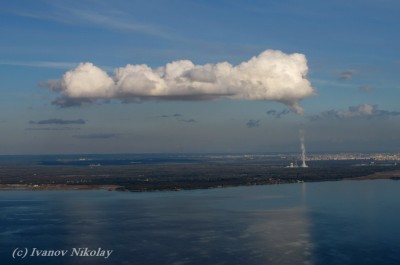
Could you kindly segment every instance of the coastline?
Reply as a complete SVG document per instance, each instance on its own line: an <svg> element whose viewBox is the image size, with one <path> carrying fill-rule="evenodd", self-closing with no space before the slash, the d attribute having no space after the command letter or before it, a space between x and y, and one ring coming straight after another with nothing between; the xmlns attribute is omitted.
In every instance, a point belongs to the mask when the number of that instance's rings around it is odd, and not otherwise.
<svg viewBox="0 0 400 265"><path fill-rule="evenodd" d="M120 191L140 192L163 191L170 191L191 190L206 189L219 188L243 186L262 185L290 184L294 183L311 182L337 181L344 180L367 180L388 179L392 179L396 180L400 179L400 170L391 170L393 171L378 172L364 176L354 177L348 177L336 179L308 179L304 181L303 180L287 179L275 179L269 178L251 182L235 181L228 179L217 182L210 182L192 183L192 185L186 185L182 181L181 183L173 182L170 183L156 182L151 185L147 185L146 187L140 186L102 185L92 184L94 185L58 184L0 184L0 191L24 190L35 191L79 190L97 190Z"/></svg>
<svg viewBox="0 0 400 265"><path fill-rule="evenodd" d="M51 190L53 191L58 190L104 190L113 191L117 190L120 186L114 185L78 185L56 184L46 184L40 185L18 184L0 184L0 192L2 191L21 190L38 191Z"/></svg>
<svg viewBox="0 0 400 265"><path fill-rule="evenodd" d="M368 175L359 177L350 178L352 179L357 180L366 180L385 179L396 179L400 178L400 170L392 170L394 171L378 172Z"/></svg>

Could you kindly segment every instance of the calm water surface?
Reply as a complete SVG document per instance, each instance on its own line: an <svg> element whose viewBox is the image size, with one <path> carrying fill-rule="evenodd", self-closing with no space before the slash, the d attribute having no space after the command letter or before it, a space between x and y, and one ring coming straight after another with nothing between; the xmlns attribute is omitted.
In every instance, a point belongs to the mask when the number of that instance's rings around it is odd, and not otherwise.
<svg viewBox="0 0 400 265"><path fill-rule="evenodd" d="M308 264L339 265L352 264L369 265L400 264L400 181L376 180L372 181L349 181L276 185L174 192L160 192L140 193L96 191L0 191L0 264L211 264ZM44 250L69 250L80 247L92 249L110 249L114 252L107 260L102 257L32 257L28 256L24 259L12 259L12 253L16 247L28 249L29 254L33 248Z"/></svg>

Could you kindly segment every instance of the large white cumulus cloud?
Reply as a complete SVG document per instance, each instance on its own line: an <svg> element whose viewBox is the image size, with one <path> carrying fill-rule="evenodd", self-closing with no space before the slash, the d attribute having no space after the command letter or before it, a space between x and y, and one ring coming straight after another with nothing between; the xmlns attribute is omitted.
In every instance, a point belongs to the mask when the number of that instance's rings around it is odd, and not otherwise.
<svg viewBox="0 0 400 265"><path fill-rule="evenodd" d="M47 82L48 88L62 94L54 103L64 106L81 104L83 102L92 102L98 100L118 99L124 101L131 101L147 99L200 100L219 98L254 100L264 100L277 101L287 105L296 112L301 113L302 109L299 105L299 101L316 93L306 77L308 72L307 61L303 54L286 54L280 51L272 50L267 50L252 58L235 66L227 62L223 62L215 64L197 65L188 60L174 61L162 67L153 69L146 65L129 65L115 69L112 76L91 63L81 63L76 68L66 72L60 80L52 80Z"/></svg>

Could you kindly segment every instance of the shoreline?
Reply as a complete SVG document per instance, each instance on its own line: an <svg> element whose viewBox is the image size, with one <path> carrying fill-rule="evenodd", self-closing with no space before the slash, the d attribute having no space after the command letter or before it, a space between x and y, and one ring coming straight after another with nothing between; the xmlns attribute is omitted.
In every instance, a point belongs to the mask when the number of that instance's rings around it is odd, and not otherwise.
<svg viewBox="0 0 400 265"><path fill-rule="evenodd" d="M400 170L392 170L394 171L377 172L369 175L358 177L351 178L351 179L358 180L367 180L386 179L400 179Z"/></svg>
<svg viewBox="0 0 400 265"><path fill-rule="evenodd" d="M160 189L155 182L154 186L145 187L129 187L118 185L90 185L46 184L0 184L0 191L24 190L33 191L54 191L77 190L81 191L88 190L101 190L114 191L137 192L169 191L193 190L221 188L231 187L248 186L265 185L288 184L308 182L321 182L330 181L353 180L372 180L387 179L400 180L400 170L392 170L394 171L378 172L366 176L354 177L349 177L337 179L321 179L309 180L279 179L269 179L266 181L250 183L235 183L228 180L218 184L204 182L203 185L184 186L174 185L174 183L164 183L167 184Z"/></svg>
<svg viewBox="0 0 400 265"><path fill-rule="evenodd" d="M116 190L122 186L112 185L78 185L56 184L45 184L41 185L19 184L0 184L0 192L2 191L21 190L38 191L42 191L47 190L45 191L70 190L99 190L118 191Z"/></svg>

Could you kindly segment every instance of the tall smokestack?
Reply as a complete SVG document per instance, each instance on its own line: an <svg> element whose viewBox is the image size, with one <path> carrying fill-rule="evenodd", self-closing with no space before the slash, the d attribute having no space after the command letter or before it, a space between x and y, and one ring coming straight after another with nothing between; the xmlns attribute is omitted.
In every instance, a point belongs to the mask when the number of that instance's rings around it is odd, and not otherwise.
<svg viewBox="0 0 400 265"><path fill-rule="evenodd" d="M302 129L299 131L301 148L302 153L301 156L302 162L301 167L305 168L309 166L306 165L305 159L306 159L305 155L306 157L305 143L304 130Z"/></svg>

